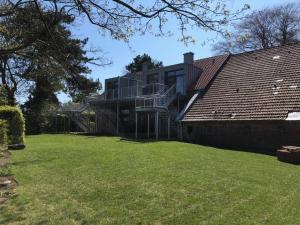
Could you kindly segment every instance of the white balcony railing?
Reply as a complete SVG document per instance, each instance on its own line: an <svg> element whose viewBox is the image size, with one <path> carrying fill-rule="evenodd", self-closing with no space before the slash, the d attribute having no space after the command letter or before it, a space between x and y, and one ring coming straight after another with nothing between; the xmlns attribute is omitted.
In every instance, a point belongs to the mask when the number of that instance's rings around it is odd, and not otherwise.
<svg viewBox="0 0 300 225"><path fill-rule="evenodd" d="M135 103L136 104L136 108L140 109L145 108L167 108L172 101L173 101L176 96L176 86L174 83L168 90L161 94L154 95L150 97L144 96L137 97Z"/></svg>
<svg viewBox="0 0 300 225"><path fill-rule="evenodd" d="M167 86L163 84L157 83L152 83L154 84L150 84L143 86L130 86L124 87L108 90L105 91L105 99L107 100L126 99L134 98L138 96L150 96L164 93L167 89Z"/></svg>

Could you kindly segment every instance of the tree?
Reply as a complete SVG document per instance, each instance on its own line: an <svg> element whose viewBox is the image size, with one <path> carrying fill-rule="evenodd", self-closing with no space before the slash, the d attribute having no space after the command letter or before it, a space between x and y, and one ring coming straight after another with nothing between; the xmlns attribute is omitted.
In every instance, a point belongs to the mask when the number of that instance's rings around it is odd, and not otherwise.
<svg viewBox="0 0 300 225"><path fill-rule="evenodd" d="M133 57L133 62L132 62L126 66L125 67L127 71L127 72L132 73L142 71L143 65L144 63L148 63L147 64L148 69L152 69L162 67L163 65L163 63L161 61L153 60L149 55L145 54L141 55L137 55L134 59Z"/></svg>
<svg viewBox="0 0 300 225"><path fill-rule="evenodd" d="M7 74L5 80L2 79L2 83L9 87L8 93L11 104L15 104L14 96L23 77L31 74L37 63L51 64L52 67L59 67L64 71L70 72L68 66L70 62L68 56L75 52L68 52L67 43L58 41L57 38L62 39L57 29L67 28L63 25L70 24L79 16L85 16L93 24L99 27L103 33L109 32L110 36L116 39L128 41L131 36L137 32L141 34L148 32L158 35L170 34L170 32L164 29L169 18L175 18L178 22L182 35L181 40L186 43L193 40L187 33L187 27L198 27L205 30L212 30L220 33L224 32L224 26L233 20L238 18L243 11L249 8L249 5L245 5L242 9L231 13L226 7L223 0L194 0L190 1L184 0L155 0L147 2L137 0L129 1L114 0L110 1L87 0L4 0L0 4L0 38L2 39L0 43L0 57L2 61L1 69L2 74L6 73L15 72L7 65L12 64L12 54L18 63L12 67L20 71L22 68L21 77L18 73L18 79L8 79ZM89 63L93 61L85 56L81 58L81 62ZM40 62L32 63L33 59L38 53L40 56ZM85 45L84 41L78 40L77 45ZM33 51L28 59L28 51ZM70 33L62 38L70 37ZM42 53L43 48L48 50ZM46 58L41 61L42 55ZM83 68L83 63L79 64ZM82 51L80 54L85 55Z"/></svg>
<svg viewBox="0 0 300 225"><path fill-rule="evenodd" d="M298 42L300 39L300 3L290 3L254 12L239 23L234 26L234 32L223 40L213 46L213 50L219 53L236 53L246 51L285 45L291 43Z"/></svg>
<svg viewBox="0 0 300 225"><path fill-rule="evenodd" d="M37 86L30 91L29 99L22 106L22 110L24 114L26 121L26 132L29 134L38 134L42 132L48 131L51 123L50 118L51 120L51 113L52 115L59 104L59 102L55 93L55 89L51 83L47 78L43 76L39 76L34 84Z"/></svg>
<svg viewBox="0 0 300 225"><path fill-rule="evenodd" d="M30 89L37 87L38 83L41 79L46 79L53 88L53 93L62 90L73 93L73 97L81 91L94 91L98 90L100 86L99 81L94 81L85 77L90 71L86 64L95 62L96 58L88 58L84 49L88 39L82 40L72 38L71 33L67 28L75 19L63 12L54 12L36 8L35 4L27 3L18 8L11 14L1 17L0 22L0 46L22 46L24 47L12 53L0 56L0 72L1 82L6 89L10 105L16 105L15 99L16 95L21 93L24 98L24 93ZM33 43L27 44L37 36L38 34L38 39ZM53 22L54 17L57 21Z"/></svg>
<svg viewBox="0 0 300 225"><path fill-rule="evenodd" d="M71 97L73 102L81 102L85 99L84 98L93 93L97 93L101 88L102 90L102 85L99 80L99 79L94 80L90 78L91 79L87 79L86 77L81 76L76 79L72 79L68 80L68 85L65 90L66 93L70 93L69 94Z"/></svg>
<svg viewBox="0 0 300 225"><path fill-rule="evenodd" d="M53 12L49 24L28 37L22 39L23 41L4 46L0 50L0 55L6 55L11 53L15 53L35 44L43 33L48 30L52 31L52 27L60 22L60 14L64 13L73 18L83 15L93 24L97 26L103 33L107 33L115 39L128 41L131 36L136 33L142 34L149 32L158 35L163 35L172 33L173 32L165 28L169 19L178 22L178 27L181 32L181 40L187 43L194 40L187 32L189 27L197 27L206 31L214 31L220 33L225 33L224 27L232 21L240 17L243 12L250 8L247 4L239 10L231 12L225 4L226 0L151 0L146 2L141 0L128 0L124 1L120 0L103 1L95 0L3 0L0 4L0 18L14 14L17 10L30 2L36 7L35 11L40 11L40 16L43 20L44 14L42 13L43 9Z"/></svg>

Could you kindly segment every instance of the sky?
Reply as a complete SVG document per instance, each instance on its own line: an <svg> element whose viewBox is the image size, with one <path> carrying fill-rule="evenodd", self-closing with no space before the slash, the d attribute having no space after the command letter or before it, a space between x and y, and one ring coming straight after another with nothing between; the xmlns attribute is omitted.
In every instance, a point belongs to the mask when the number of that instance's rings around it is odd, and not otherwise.
<svg viewBox="0 0 300 225"><path fill-rule="evenodd" d="M104 84L104 80L108 78L123 75L125 65L131 62L136 55L146 53L153 58L163 62L164 65L169 65L183 62L183 54L187 52L192 52L195 54L194 58L197 59L207 57L214 55L214 52L211 50L213 42L208 40L219 40L215 33L211 32L205 32L199 29L190 30L189 32L194 38L196 42L187 46L177 39L180 38L180 34L175 24L167 28L172 30L174 36L168 37L155 37L151 34L147 34L142 36L137 34L130 39L129 43L114 40L108 36L103 36L95 26L86 21L83 20L70 29L75 37L82 38L89 37L89 42L88 47L90 47L102 50L105 57L113 62L112 64L107 66L101 67L90 65L89 66L92 71L89 77L96 79L100 79L101 83ZM246 3L250 5L251 9L249 11L262 9L267 7L289 2L297 2L300 0L228 0L228 8L232 10L242 8ZM65 102L70 99L64 94L59 94L60 101Z"/></svg>

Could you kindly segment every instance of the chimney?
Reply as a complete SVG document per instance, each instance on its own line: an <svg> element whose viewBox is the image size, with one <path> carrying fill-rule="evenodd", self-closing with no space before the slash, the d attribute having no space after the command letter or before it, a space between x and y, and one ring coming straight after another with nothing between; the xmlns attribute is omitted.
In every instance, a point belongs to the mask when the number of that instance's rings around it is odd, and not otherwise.
<svg viewBox="0 0 300 225"><path fill-rule="evenodd" d="M184 55L184 63L187 64L193 64L194 62L194 53L192 52L188 52L182 55Z"/></svg>

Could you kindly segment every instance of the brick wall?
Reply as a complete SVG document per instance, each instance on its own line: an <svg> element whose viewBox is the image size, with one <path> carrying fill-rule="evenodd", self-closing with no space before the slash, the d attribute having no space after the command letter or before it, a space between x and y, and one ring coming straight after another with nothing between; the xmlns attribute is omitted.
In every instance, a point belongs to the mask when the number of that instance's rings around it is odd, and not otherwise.
<svg viewBox="0 0 300 225"><path fill-rule="evenodd" d="M300 121L237 121L235 122L183 122L182 127L182 136L183 140L188 142L233 148L251 149L260 150L273 150L277 149L283 145L296 145L300 146Z"/></svg>

